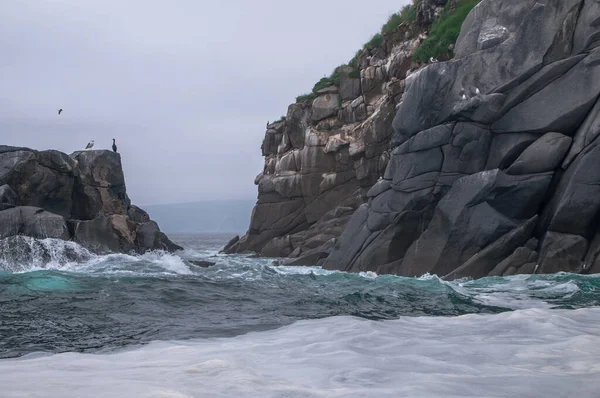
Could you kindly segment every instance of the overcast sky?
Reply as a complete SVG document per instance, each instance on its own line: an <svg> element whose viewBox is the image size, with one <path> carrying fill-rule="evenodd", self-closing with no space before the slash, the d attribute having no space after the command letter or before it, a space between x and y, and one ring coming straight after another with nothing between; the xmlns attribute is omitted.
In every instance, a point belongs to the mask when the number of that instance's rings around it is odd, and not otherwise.
<svg viewBox="0 0 600 398"><path fill-rule="evenodd" d="M338 65L349 60L360 46L379 30L390 14L400 9L409 0L305 0L301 2L276 0L232 0L214 1L192 0L0 0L0 144L59 150L69 153L83 148L91 138L96 141L95 149L109 148L114 137L121 152L129 196L135 204L143 205L221 199L255 199L257 194L253 181L263 166L260 148L267 120L278 119L297 95L310 91L314 83Z"/></svg>

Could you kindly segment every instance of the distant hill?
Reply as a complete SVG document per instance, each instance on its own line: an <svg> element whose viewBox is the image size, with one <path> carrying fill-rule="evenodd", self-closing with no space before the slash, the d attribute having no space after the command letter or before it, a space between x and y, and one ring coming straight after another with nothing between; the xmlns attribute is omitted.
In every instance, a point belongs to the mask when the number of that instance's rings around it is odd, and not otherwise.
<svg viewBox="0 0 600 398"><path fill-rule="evenodd" d="M221 232L245 233L248 227L252 209L255 204L255 200L223 200L221 201L209 201L145 206L143 207L158 224L162 231L174 233L180 232L185 233L208 232L214 233Z"/></svg>

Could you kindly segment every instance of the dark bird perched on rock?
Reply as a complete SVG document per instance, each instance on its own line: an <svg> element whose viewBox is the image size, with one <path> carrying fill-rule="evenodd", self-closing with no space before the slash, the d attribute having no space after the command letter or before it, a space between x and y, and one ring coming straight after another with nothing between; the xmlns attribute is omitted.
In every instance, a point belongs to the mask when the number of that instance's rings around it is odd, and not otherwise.
<svg viewBox="0 0 600 398"><path fill-rule="evenodd" d="M63 110L62 108L58 110L58 115L60 115Z"/></svg>
<svg viewBox="0 0 600 398"><path fill-rule="evenodd" d="M87 145L85 148L86 150L91 149L92 149L92 146L93 148L95 142L93 141L95 140L91 140Z"/></svg>
<svg viewBox="0 0 600 398"><path fill-rule="evenodd" d="M114 137L113 139L112 148L115 153L117 152L117 148Z"/></svg>

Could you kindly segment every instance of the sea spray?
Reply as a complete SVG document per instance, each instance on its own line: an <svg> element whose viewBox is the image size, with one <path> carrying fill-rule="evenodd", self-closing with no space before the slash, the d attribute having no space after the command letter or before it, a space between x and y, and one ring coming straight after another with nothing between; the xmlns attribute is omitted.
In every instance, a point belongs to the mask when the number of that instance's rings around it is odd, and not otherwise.
<svg viewBox="0 0 600 398"><path fill-rule="evenodd" d="M462 396L495 396L485 386L514 385L513 396L527 396L531 380L559 393L578 384L592 388L598 375L592 363L599 319L596 308L600 303L600 277L567 274L510 276L447 282L434 275L412 278L367 273L353 274L312 267L275 267L272 259L217 254L228 238L178 237L185 250L176 253L150 252L143 255L116 254L96 255L83 250L71 241L23 241L32 248L18 259L10 256L14 269L0 272L0 358L23 358L0 361L0 383L8 396L20 388L40 389L40 380L56 380L42 389L60 397L76 393L95 396L151 396L155 395L198 396L209 390L220 396L450 396L451 386ZM208 260L217 264L208 268L195 267L189 260ZM73 365L82 371L76 376L67 370ZM69 354L41 358L41 354Z"/></svg>
<svg viewBox="0 0 600 398"><path fill-rule="evenodd" d="M75 243L58 239L36 239L24 236L15 236L1 239L0 240L0 270L12 272L20 272L46 268L64 267L88 261L92 256L89 251Z"/></svg>

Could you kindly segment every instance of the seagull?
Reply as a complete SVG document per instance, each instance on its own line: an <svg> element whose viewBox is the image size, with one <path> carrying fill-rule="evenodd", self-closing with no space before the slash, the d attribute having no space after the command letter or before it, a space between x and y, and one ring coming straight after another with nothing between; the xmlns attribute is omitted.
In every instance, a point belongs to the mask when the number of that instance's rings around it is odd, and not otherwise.
<svg viewBox="0 0 600 398"><path fill-rule="evenodd" d="M92 148L94 145L94 140L91 140L87 145L85 148L86 150L91 149L92 149Z"/></svg>
<svg viewBox="0 0 600 398"><path fill-rule="evenodd" d="M62 108L58 110L58 115L60 115L63 110Z"/></svg>
<svg viewBox="0 0 600 398"><path fill-rule="evenodd" d="M117 152L117 148L114 137L113 140L112 148L115 153Z"/></svg>
<svg viewBox="0 0 600 398"><path fill-rule="evenodd" d="M460 92L461 98L462 100L466 100L467 98L465 94L465 92L464 88L461 88Z"/></svg>
<svg viewBox="0 0 600 398"><path fill-rule="evenodd" d="M438 62L438 60L432 57L430 57L430 63L434 63Z"/></svg>
<svg viewBox="0 0 600 398"><path fill-rule="evenodd" d="M476 95L480 95L482 93L480 91L476 86L475 91Z"/></svg>

